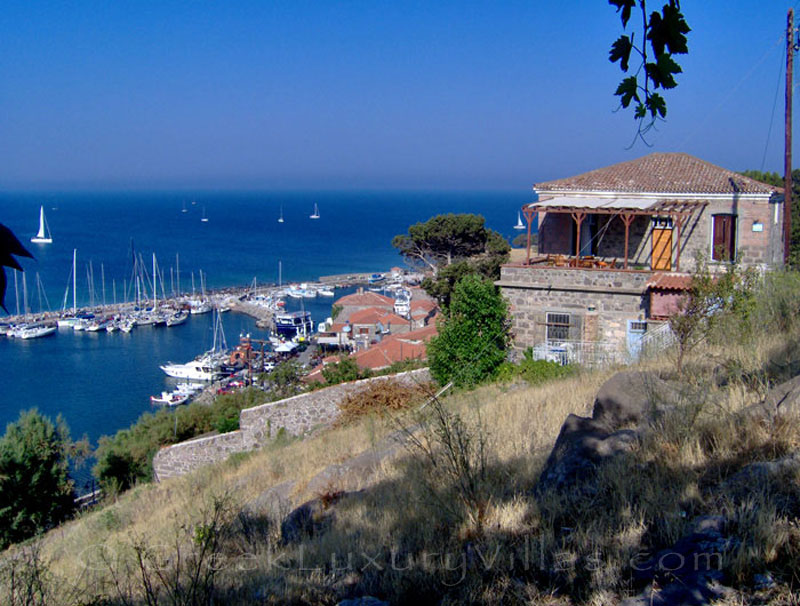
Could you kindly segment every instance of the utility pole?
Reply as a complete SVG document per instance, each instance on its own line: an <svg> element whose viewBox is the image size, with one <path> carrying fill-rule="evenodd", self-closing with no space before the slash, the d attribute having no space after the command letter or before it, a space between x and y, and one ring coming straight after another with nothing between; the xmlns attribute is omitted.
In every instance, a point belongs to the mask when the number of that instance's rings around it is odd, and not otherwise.
<svg viewBox="0 0 800 606"><path fill-rule="evenodd" d="M787 17L787 34L786 82L785 99L785 145L784 186L784 219L783 223L784 249L784 264L788 264L790 253L791 237L792 205L792 123L793 81L793 56L795 48L794 37L794 10L790 8Z"/></svg>

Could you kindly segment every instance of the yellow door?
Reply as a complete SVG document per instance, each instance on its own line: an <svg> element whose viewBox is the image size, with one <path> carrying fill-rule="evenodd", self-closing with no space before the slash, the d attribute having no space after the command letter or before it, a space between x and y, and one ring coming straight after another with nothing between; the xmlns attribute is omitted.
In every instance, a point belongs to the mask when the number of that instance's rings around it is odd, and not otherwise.
<svg viewBox="0 0 800 606"><path fill-rule="evenodd" d="M653 229L652 234L652 270L663 270L667 271L671 270L672 236L672 229Z"/></svg>

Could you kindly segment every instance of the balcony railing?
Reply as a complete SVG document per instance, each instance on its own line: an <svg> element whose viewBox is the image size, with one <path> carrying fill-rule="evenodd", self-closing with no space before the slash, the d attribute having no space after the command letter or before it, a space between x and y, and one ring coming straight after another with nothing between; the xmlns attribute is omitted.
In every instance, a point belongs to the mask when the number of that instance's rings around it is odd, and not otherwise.
<svg viewBox="0 0 800 606"><path fill-rule="evenodd" d="M651 357L657 355L676 343L676 338L667 322L660 326L643 334L640 338L630 342L627 347L623 344L618 342L611 342L555 340L538 344L532 348L534 359L549 360L563 365L570 364L577 364L589 367L601 367L630 364L643 357Z"/></svg>

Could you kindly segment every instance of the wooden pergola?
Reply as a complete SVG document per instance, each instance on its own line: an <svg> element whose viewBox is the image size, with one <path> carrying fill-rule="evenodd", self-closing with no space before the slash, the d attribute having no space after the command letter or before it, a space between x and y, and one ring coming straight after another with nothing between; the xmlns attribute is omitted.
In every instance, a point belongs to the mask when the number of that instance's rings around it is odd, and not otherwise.
<svg viewBox="0 0 800 606"><path fill-rule="evenodd" d="M675 261L676 271L680 271L680 248L681 228L695 211L707 205L708 201L696 200L668 200L654 201L629 199L595 200L584 199L582 204L576 199L563 198L564 203L558 204L559 198L553 198L527 204L521 208L527 223L527 249L526 264L530 265L531 249L531 228L534 216L540 212L570 214L577 227L575 256L580 257L581 225L588 214L601 214L619 217L625 227L624 254L623 269L628 269L628 253L630 225L637 216L670 216L676 228L677 255Z"/></svg>

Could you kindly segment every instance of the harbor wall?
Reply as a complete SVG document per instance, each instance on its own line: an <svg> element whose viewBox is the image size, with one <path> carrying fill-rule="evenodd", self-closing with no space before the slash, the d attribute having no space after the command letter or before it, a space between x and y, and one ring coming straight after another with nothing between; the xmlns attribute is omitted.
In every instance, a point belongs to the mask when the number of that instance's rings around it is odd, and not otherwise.
<svg viewBox="0 0 800 606"><path fill-rule="evenodd" d="M392 381L404 384L417 384L431 381L427 367L395 375L376 377L337 385L285 399L242 410L240 414L240 430L191 440L162 448L154 457L153 468L156 481L183 475L201 467L222 461L234 453L256 450L282 430L293 436L301 436L332 424L339 415L338 404L351 394L356 393L377 382Z"/></svg>

